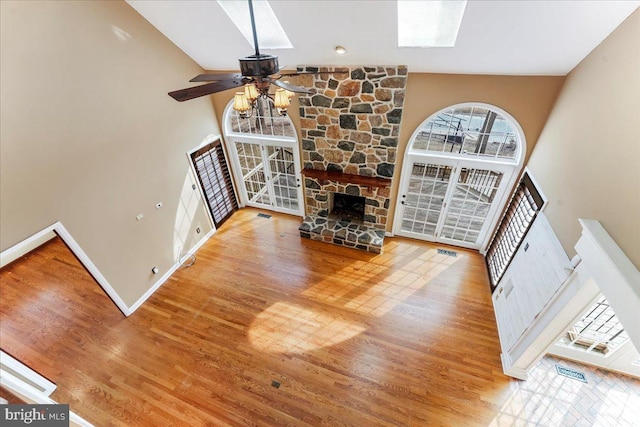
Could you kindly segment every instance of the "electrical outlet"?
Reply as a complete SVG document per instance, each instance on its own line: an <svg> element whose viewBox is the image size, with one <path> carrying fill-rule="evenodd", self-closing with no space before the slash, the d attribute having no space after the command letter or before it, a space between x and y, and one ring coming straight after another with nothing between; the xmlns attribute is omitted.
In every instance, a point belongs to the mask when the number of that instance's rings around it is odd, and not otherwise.
<svg viewBox="0 0 640 427"><path fill-rule="evenodd" d="M139 221L141 221L144 217L145 216L141 213L137 215L136 218Z"/></svg>

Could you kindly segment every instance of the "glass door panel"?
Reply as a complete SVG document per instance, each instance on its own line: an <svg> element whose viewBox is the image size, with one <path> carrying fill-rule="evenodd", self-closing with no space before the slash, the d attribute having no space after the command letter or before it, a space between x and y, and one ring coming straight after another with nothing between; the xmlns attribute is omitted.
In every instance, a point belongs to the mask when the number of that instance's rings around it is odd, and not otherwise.
<svg viewBox="0 0 640 427"><path fill-rule="evenodd" d="M231 144L235 151L235 165L237 182L241 182L241 191L245 205L298 215L302 215L302 191L300 184L299 158L296 144L278 143L274 141L264 140L253 142L245 140L243 141L235 141Z"/></svg>
<svg viewBox="0 0 640 427"><path fill-rule="evenodd" d="M452 240L456 242L473 244L477 242L485 223L503 177L503 173L491 170L468 168L462 167L457 171L455 183L451 193L442 227L441 238Z"/></svg>
<svg viewBox="0 0 640 427"><path fill-rule="evenodd" d="M422 159L409 157L403 173L403 179L400 185L400 200L395 231L400 235L466 247L479 249L489 230L491 221L505 193L510 171L505 166L495 165L487 167L477 167L469 162L442 158L434 159L432 163L419 161Z"/></svg>
<svg viewBox="0 0 640 427"><path fill-rule="evenodd" d="M295 157L293 148L281 146L266 146L272 188L273 202L277 207L298 212L300 207L299 200L299 183L297 178Z"/></svg>
<svg viewBox="0 0 640 427"><path fill-rule="evenodd" d="M248 203L253 204L259 204L270 206L270 200L265 172L261 145L259 144L244 142L235 142L235 146L238 160L242 175L242 180L246 193Z"/></svg>
<svg viewBox="0 0 640 427"><path fill-rule="evenodd" d="M419 163L413 163L406 190L402 196L402 203L404 207L402 215L401 231L418 234L427 237L435 237L438 223L449 184L452 171L452 166Z"/></svg>

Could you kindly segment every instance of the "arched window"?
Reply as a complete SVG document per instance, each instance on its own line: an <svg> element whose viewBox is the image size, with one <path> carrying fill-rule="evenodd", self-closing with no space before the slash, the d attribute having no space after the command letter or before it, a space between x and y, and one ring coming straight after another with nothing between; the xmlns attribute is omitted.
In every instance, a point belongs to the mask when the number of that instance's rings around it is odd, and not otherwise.
<svg viewBox="0 0 640 427"><path fill-rule="evenodd" d="M412 138L411 151L417 153L459 154L465 157L473 157L487 159L496 159L514 162L518 162L520 157L522 144L519 127L512 118L508 117L497 109L483 104L461 104L441 111L432 116L422 124Z"/></svg>
<svg viewBox="0 0 640 427"><path fill-rule="evenodd" d="M302 194L300 182L300 165L297 135L291 119L287 116L280 116L269 98L257 98L251 117L243 118L232 108L233 100L227 105L223 118L223 130L234 175L239 191L241 206L251 206L303 216Z"/></svg>
<svg viewBox="0 0 640 427"><path fill-rule="evenodd" d="M275 137L296 138L296 132L291 120L287 115L283 116L279 115L270 98L259 97L256 101L256 107L254 108L251 116L247 118L242 118L239 113L228 106L226 110L225 119L225 134L274 136ZM234 104L231 101L230 105Z"/></svg>
<svg viewBox="0 0 640 427"><path fill-rule="evenodd" d="M525 150L524 134L516 120L504 111L491 105L476 103L467 103L452 106L435 113L422 123L413 133L404 159L399 194L394 223L394 232L400 235L477 249L483 249L497 220L496 216L501 210L522 166Z"/></svg>

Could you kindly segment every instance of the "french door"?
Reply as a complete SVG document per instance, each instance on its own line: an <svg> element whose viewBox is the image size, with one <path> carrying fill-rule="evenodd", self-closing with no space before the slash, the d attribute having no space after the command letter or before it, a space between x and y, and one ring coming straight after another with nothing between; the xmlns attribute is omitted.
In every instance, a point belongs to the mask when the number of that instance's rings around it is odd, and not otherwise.
<svg viewBox="0 0 640 427"><path fill-rule="evenodd" d="M234 138L230 144L234 155L236 182L240 183L241 197L245 205L273 210L280 212L301 215L303 211L299 156L296 142L271 141L267 139L256 139Z"/></svg>
<svg viewBox="0 0 640 427"><path fill-rule="evenodd" d="M394 231L398 235L476 249L481 249L493 224L496 213L503 202L514 166L497 163L419 155L408 155L403 168Z"/></svg>

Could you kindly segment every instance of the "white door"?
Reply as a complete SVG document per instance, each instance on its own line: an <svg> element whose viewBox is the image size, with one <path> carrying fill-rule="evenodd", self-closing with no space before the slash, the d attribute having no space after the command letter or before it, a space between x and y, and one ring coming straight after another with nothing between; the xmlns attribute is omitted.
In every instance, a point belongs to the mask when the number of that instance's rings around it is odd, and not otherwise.
<svg viewBox="0 0 640 427"><path fill-rule="evenodd" d="M523 162L526 146L522 129L514 118L500 108L486 104L466 103L448 107L433 114L417 127L410 140L404 161L394 223L394 232L400 235L465 247L483 250L489 239L491 228L496 224L497 214L506 203L509 189L514 184Z"/></svg>
<svg viewBox="0 0 640 427"><path fill-rule="evenodd" d="M485 240L493 219L502 201L513 171L513 166L495 163L434 157L422 155L409 155L403 168L399 202L396 210L395 233L404 236L476 249L480 249Z"/></svg>
<svg viewBox="0 0 640 427"><path fill-rule="evenodd" d="M277 141L245 139L235 138L231 146L234 156L236 178L240 185L241 196L245 205L298 215L302 215L302 193L298 153L296 143L285 143Z"/></svg>

